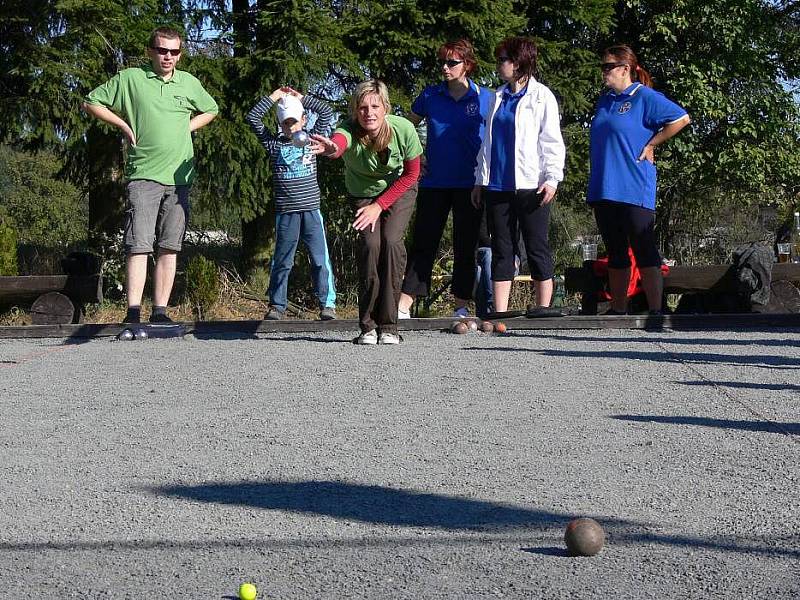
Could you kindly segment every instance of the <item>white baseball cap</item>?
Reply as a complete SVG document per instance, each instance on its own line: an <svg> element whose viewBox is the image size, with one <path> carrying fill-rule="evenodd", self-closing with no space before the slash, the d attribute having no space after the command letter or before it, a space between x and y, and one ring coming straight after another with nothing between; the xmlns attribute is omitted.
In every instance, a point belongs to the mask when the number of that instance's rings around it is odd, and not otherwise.
<svg viewBox="0 0 800 600"><path fill-rule="evenodd" d="M286 94L277 102L277 116L279 124L283 124L286 119L294 119L299 122L304 114L304 108L300 100L295 96Z"/></svg>

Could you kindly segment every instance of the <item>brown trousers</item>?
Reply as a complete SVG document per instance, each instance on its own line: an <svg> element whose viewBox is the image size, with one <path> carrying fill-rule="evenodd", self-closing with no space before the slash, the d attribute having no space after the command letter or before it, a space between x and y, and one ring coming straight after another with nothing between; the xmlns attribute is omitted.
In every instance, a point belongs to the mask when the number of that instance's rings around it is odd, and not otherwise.
<svg viewBox="0 0 800 600"><path fill-rule="evenodd" d="M381 332L397 333L397 318L398 304L406 263L405 233L414 209L418 186L414 185L399 198L388 210L384 210L375 224L375 230L366 229L359 232L358 262L359 282L359 318L361 332L367 332L378 328ZM360 208L373 202L374 198L354 198L355 208Z"/></svg>

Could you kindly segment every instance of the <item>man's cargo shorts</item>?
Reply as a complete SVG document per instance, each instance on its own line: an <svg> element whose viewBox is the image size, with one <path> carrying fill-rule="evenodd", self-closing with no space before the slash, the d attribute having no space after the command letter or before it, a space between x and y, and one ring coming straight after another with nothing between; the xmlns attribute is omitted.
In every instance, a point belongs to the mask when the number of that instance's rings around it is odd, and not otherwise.
<svg viewBox="0 0 800 600"><path fill-rule="evenodd" d="M139 254L152 253L155 247L176 252L181 250L189 214L189 185L171 186L148 180L131 180L127 186L128 202L125 223L124 243L128 254Z"/></svg>

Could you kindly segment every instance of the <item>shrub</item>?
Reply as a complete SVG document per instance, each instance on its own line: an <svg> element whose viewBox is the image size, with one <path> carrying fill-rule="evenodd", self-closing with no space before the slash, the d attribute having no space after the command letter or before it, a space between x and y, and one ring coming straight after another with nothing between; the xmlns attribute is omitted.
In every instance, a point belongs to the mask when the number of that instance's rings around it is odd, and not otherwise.
<svg viewBox="0 0 800 600"><path fill-rule="evenodd" d="M18 275L17 240L17 233L16 229L12 224L9 219L3 219L0 215L0 275L5 276L13 276Z"/></svg>
<svg viewBox="0 0 800 600"><path fill-rule="evenodd" d="M220 293L220 285L218 269L215 263L200 255L196 255L188 261L185 272L186 282L186 297L200 320L218 300Z"/></svg>

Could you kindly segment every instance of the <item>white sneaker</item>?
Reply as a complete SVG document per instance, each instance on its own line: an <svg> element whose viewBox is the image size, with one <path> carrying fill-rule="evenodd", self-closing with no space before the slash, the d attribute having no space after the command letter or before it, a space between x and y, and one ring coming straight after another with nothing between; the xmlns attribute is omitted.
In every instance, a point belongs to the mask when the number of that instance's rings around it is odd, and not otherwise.
<svg viewBox="0 0 800 600"><path fill-rule="evenodd" d="M400 337L398 334L387 332L381 332L379 339L379 344L390 345L396 345L400 343Z"/></svg>
<svg viewBox="0 0 800 600"><path fill-rule="evenodd" d="M410 319L411 318L410 311L403 311L402 309L398 308L398 317L397 315L398 320L406 319Z"/></svg>
<svg viewBox="0 0 800 600"><path fill-rule="evenodd" d="M362 333L356 338L355 343L362 345L376 345L378 342L378 336L377 331L373 329L367 332Z"/></svg>
<svg viewBox="0 0 800 600"><path fill-rule="evenodd" d="M461 307L459 308L454 310L453 315L454 318L466 318L470 317L468 309L465 307Z"/></svg>

